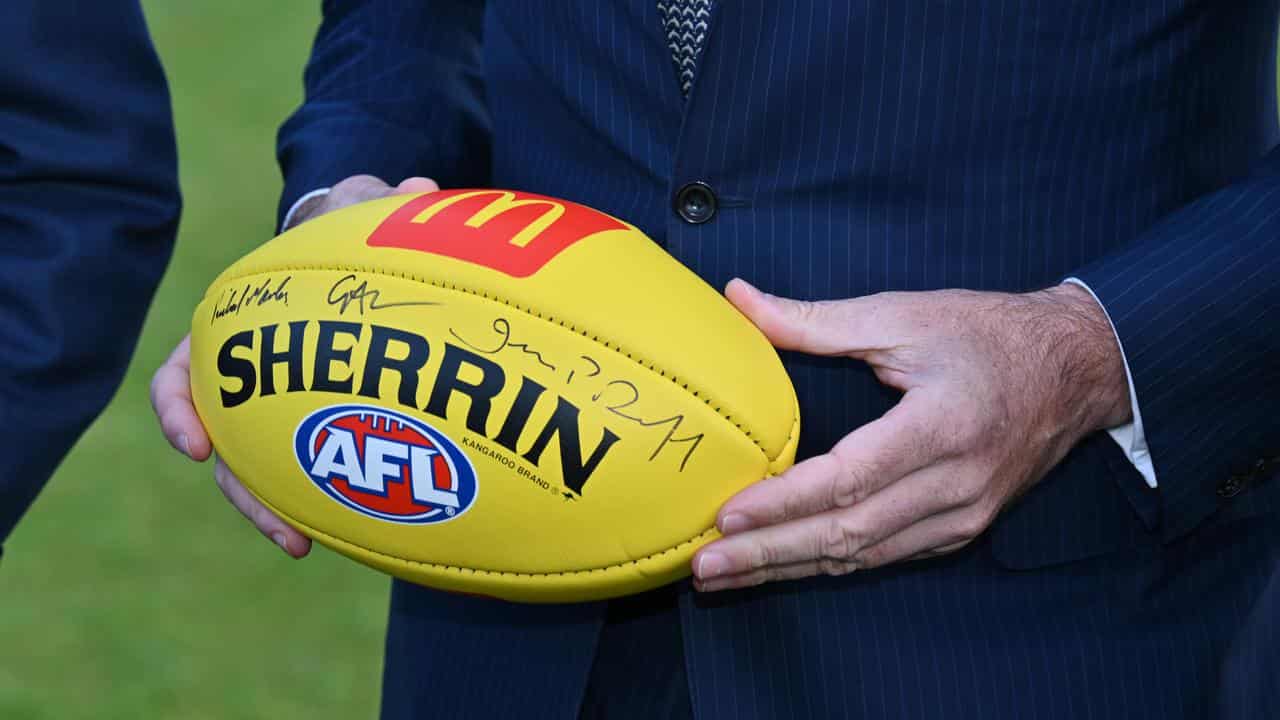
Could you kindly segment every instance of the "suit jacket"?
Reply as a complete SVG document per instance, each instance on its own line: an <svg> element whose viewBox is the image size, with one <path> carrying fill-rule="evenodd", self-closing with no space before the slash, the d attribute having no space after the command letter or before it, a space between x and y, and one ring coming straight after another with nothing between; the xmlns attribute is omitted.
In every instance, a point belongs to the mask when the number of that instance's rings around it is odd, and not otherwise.
<svg viewBox="0 0 1280 720"><path fill-rule="evenodd" d="M147 306L169 256L179 211L175 142L166 83L136 0L104 0L76 3L18 0L5 3L0 30L0 426L25 430L7 435L0 453L0 542L6 537L68 449L114 393L133 350Z"/></svg>
<svg viewBox="0 0 1280 720"><path fill-rule="evenodd" d="M1105 433L1088 438L967 550L940 560L703 598L681 589L680 616L695 712L702 717L882 716L1199 717L1233 679L1222 670L1227 647L1279 555L1273 458L1280 454L1280 332L1280 158L1275 79L1277 0L1080 2L717 2L690 96L683 99L655 1L478 2L329 1L306 74L306 101L281 129L279 151L286 183L282 211L304 193L356 173L434 176L445 186L489 184L570 198L628 219L715 286L739 275L776 294L812 299L951 287L1026 292L1075 275L1094 289L1116 327L1131 373L1160 487L1152 490ZM397 585L393 601L383 702L413 712L490 714L506 706L570 717L581 695L604 605L521 607ZM886 411L897 398L856 361L784 355L803 409L800 456L826 451L840 436ZM673 198L692 180L711 186L719 209L705 225L684 221ZM430 679L448 674L448 693Z"/></svg>

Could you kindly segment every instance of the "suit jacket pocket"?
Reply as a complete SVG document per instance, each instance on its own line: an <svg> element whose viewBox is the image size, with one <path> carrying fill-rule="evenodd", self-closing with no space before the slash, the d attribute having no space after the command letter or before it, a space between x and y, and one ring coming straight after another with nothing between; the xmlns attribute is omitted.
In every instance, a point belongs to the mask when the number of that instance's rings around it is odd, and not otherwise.
<svg viewBox="0 0 1280 720"><path fill-rule="evenodd" d="M997 562L1008 569L1029 569L1071 562L1123 549L1158 545L1159 491L1148 487L1141 475L1124 456L1118 445L1106 433L1095 433L1080 444L1038 484L1005 510L991 528L992 551Z"/></svg>

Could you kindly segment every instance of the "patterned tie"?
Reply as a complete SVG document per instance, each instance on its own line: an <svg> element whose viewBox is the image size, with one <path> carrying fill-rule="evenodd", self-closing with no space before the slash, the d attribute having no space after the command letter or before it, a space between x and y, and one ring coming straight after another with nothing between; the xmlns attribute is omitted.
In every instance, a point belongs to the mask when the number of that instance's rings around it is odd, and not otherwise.
<svg viewBox="0 0 1280 720"><path fill-rule="evenodd" d="M668 43L679 79L682 93L686 98L693 83L698 58L703 46L707 30L712 0L658 0L657 6L663 21Z"/></svg>

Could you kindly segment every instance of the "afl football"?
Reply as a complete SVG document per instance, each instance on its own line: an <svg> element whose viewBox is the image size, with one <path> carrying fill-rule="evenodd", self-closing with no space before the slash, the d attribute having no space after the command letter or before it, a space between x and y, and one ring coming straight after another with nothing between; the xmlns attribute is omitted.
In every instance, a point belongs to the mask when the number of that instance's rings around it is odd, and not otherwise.
<svg viewBox="0 0 1280 720"><path fill-rule="evenodd" d="M719 294L630 224L582 205L529 193L482 189L395 196L341 209L291 229L237 261L213 282L193 316L191 371L194 403L219 455L254 495L303 534L370 567L433 588L527 602L573 602L639 592L687 576L693 551L716 536L714 519L720 504L744 487L791 465L800 433L796 395L775 351L760 332Z"/></svg>

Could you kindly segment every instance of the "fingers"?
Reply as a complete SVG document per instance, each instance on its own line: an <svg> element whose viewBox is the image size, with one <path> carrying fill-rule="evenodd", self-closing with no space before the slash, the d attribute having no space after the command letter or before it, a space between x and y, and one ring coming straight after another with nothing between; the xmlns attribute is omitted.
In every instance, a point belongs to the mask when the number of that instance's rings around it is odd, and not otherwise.
<svg viewBox="0 0 1280 720"><path fill-rule="evenodd" d="M857 569L852 563L842 568L831 566L824 567L819 561L811 560L792 564L769 566L735 575L723 576L705 579L695 576L693 581L695 589L700 592L712 592L757 586L763 583L797 579L825 574L834 575L847 574Z"/></svg>
<svg viewBox="0 0 1280 720"><path fill-rule="evenodd" d="M891 484L858 504L800 517L786 522L728 535L702 548L695 557L694 568L701 579L708 579L716 575L736 575L778 566L809 562L814 563L825 572L865 564L864 552L925 518L970 504L966 499L957 500L957 494L949 490L949 467L941 466L917 472Z"/></svg>
<svg viewBox="0 0 1280 720"><path fill-rule="evenodd" d="M289 228L294 227L315 217L352 205L393 195L436 191L440 188L434 180L417 176L404 179L395 187L390 186L380 178L370 175L355 175L336 183L325 195L307 201L297 209L290 221Z"/></svg>
<svg viewBox="0 0 1280 720"><path fill-rule="evenodd" d="M323 213L354 204L385 197L393 193L394 189L380 178L369 175L355 175L347 178L335 184L324 198L323 207Z"/></svg>
<svg viewBox="0 0 1280 720"><path fill-rule="evenodd" d="M886 322L892 307L877 296L831 301L810 302L778 297L764 293L741 279L733 279L726 287L725 296L757 326L776 347L819 355L838 355L853 354L884 347L892 342L889 331L891 323Z"/></svg>
<svg viewBox="0 0 1280 720"><path fill-rule="evenodd" d="M212 452L211 443L195 412L190 393L190 340L188 336L155 374L151 388L152 403L165 435L173 446L194 459L205 460ZM431 179L420 177L407 178L393 188L375 176L357 174L334 185L327 194L312 201L297 212L291 225L296 225L313 217L354 204L398 194L436 191L440 187ZM215 466L215 479L224 496L267 537L293 557L303 557L310 551L311 541L271 512L244 487L220 459Z"/></svg>
<svg viewBox="0 0 1280 720"><path fill-rule="evenodd" d="M990 525L991 519L978 508L961 508L926 518L912 525L876 544L863 550L859 558L859 568L866 569L882 566L909 559L923 559L953 552L966 546L980 535Z"/></svg>
<svg viewBox="0 0 1280 720"><path fill-rule="evenodd" d="M165 436L173 447L194 460L202 461L208 458L211 452L210 441L195 411L190 392L190 337L186 336L179 344L154 375L150 389L150 395L153 408Z"/></svg>
<svg viewBox="0 0 1280 720"><path fill-rule="evenodd" d="M264 535L292 557L301 558L309 553L311 546L311 540L290 526L272 512L247 490L223 462L219 458L215 465L215 481L227 500Z"/></svg>
<svg viewBox="0 0 1280 720"><path fill-rule="evenodd" d="M758 482L741 491L723 505L717 516L717 527L726 534L807 517L827 510L852 506L920 468L934 463L944 456L942 443L935 438L936 431L927 413L928 409L918 398L908 393L901 402L882 417L859 428L845 437L828 453L805 460L779 475Z"/></svg>
<svg viewBox="0 0 1280 720"><path fill-rule="evenodd" d="M400 194L430 192L438 191L440 187L433 179L415 176L406 179L400 182L395 189L395 194Z"/></svg>
<svg viewBox="0 0 1280 720"><path fill-rule="evenodd" d="M418 177L407 178L394 187L389 185L379 178L368 175L356 175L348 178L334 185L325 199L324 213L357 203L400 194L436 191L440 188L435 181L428 178Z"/></svg>
<svg viewBox="0 0 1280 720"><path fill-rule="evenodd" d="M965 507L936 514L911 524L881 541L847 557L806 557L793 561L746 568L740 571L717 575L706 572L710 563L701 552L694 558L695 586L699 591L708 592L754 586L762 583L820 575L841 575L858 570L874 568L906 560L927 559L956 551L966 546L983 532L991 520L978 509Z"/></svg>

